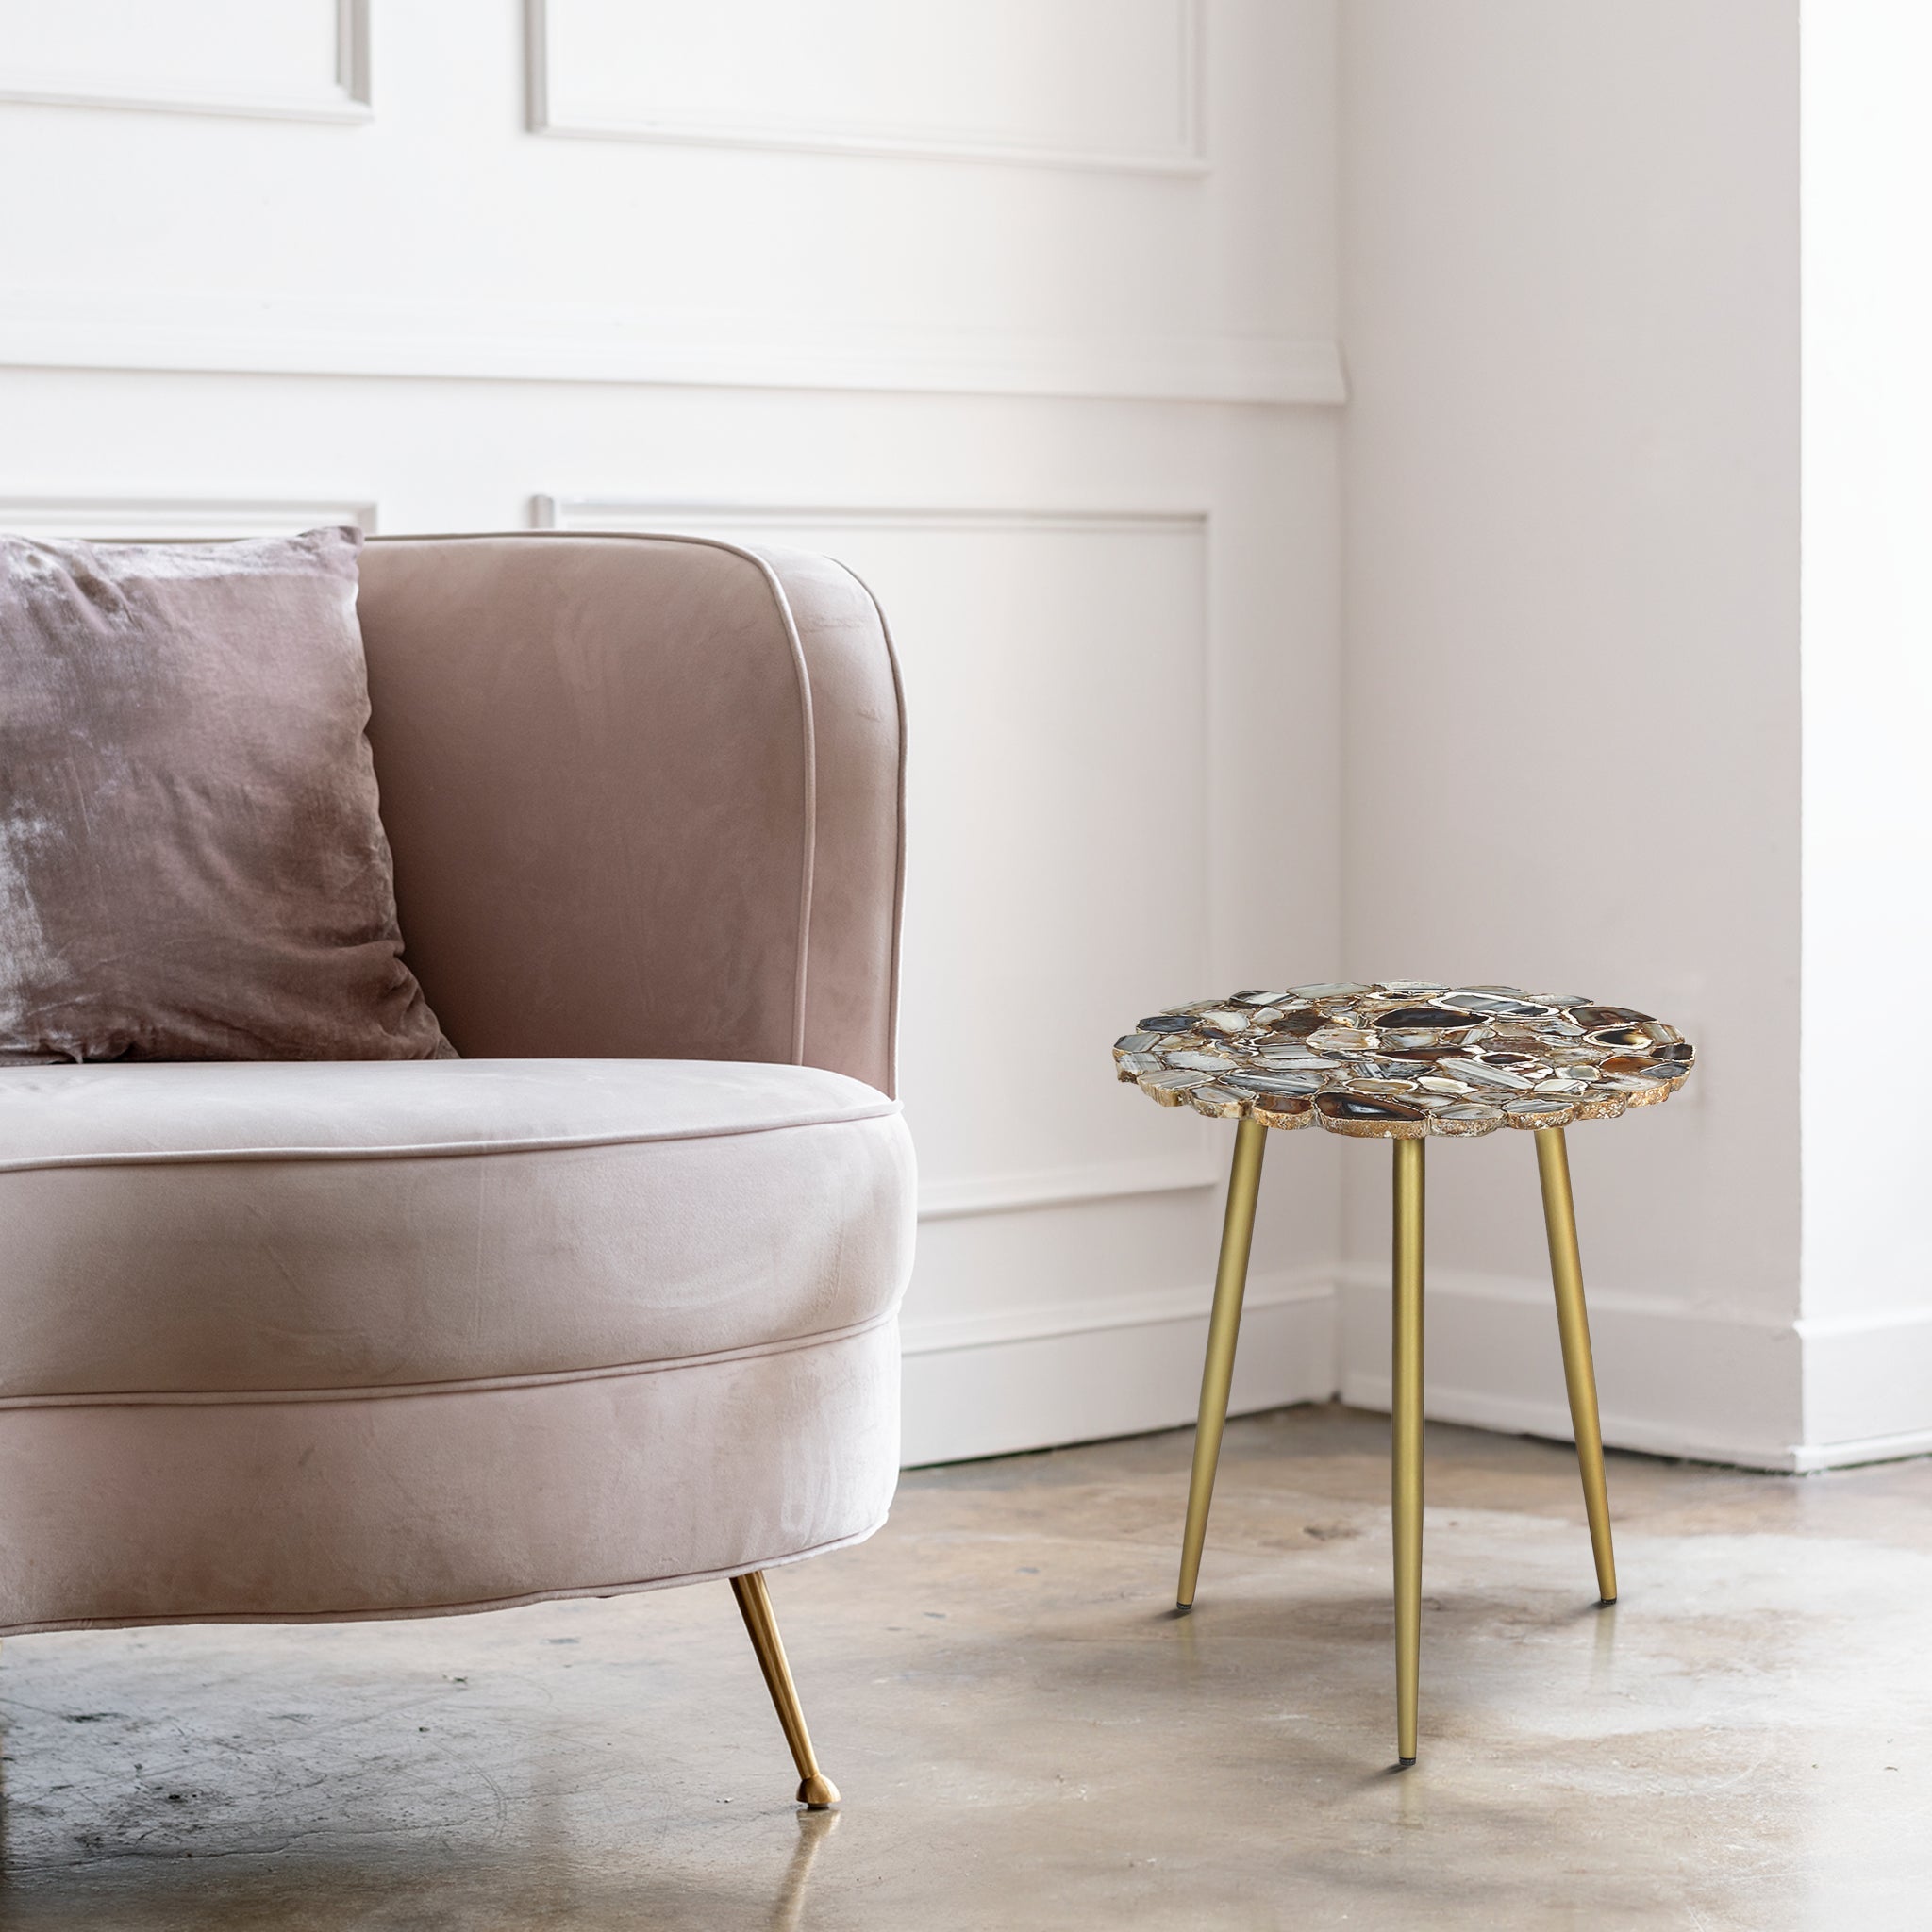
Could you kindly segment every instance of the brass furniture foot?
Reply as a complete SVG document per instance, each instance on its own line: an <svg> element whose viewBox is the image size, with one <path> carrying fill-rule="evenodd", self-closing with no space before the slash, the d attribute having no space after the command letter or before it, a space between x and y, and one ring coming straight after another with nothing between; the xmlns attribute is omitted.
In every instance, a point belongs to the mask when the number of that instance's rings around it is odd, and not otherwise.
<svg viewBox="0 0 1932 1932"><path fill-rule="evenodd" d="M811 1810L825 1810L841 1803L840 1791L818 1766L775 1620L762 1572L752 1572L730 1579L731 1587L801 1779L795 1800Z"/></svg>

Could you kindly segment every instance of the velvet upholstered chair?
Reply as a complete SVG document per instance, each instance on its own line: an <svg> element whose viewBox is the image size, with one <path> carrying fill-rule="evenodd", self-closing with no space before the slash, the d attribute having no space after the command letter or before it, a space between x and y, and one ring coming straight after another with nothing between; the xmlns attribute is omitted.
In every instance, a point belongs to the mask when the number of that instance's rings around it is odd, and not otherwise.
<svg viewBox="0 0 1932 1932"><path fill-rule="evenodd" d="M869 1536L893 1495L898 1452L897 1307L910 1264L913 1162L892 1091L903 724L891 646L873 599L844 569L818 558L688 539L541 534L372 541L362 557L360 595L377 770L408 958L461 1059L402 1062L112 1064L0 1070L0 1631L423 1616L729 1578L812 1807L838 1799L815 1762L761 1573Z"/></svg>

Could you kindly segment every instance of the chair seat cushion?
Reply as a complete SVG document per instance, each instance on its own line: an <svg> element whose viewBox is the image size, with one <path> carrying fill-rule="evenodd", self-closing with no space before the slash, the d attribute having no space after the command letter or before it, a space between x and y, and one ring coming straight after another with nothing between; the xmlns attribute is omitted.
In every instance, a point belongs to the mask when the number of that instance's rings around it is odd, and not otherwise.
<svg viewBox="0 0 1932 1932"><path fill-rule="evenodd" d="M791 1348L890 1321L910 1267L912 1155L896 1102L852 1078L808 1067L706 1061L571 1059L330 1063L134 1064L0 1070L0 1212L8 1260L0 1274L0 1405L150 1394L231 1400L238 1394L514 1384Z"/></svg>

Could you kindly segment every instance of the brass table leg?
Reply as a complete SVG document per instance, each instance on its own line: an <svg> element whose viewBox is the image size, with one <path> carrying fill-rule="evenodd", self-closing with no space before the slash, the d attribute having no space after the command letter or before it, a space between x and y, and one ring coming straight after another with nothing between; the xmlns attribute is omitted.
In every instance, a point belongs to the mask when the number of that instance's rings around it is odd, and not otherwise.
<svg viewBox="0 0 1932 1932"><path fill-rule="evenodd" d="M1238 1123L1202 1384L1176 1600L1177 1610L1187 1613L1192 1607L1228 1402L1249 1258L1258 1186L1268 1129L1262 1122L1245 1117Z"/></svg>
<svg viewBox="0 0 1932 1932"><path fill-rule="evenodd" d="M1395 1613L1398 1758L1405 1768L1416 1762L1417 1747L1423 1531L1424 1142L1418 1138L1393 1141L1393 1221L1391 1412L1391 1500Z"/></svg>
<svg viewBox="0 0 1932 1932"><path fill-rule="evenodd" d="M795 1799L811 1810L824 1810L841 1803L838 1789L819 1769L761 1572L751 1572L729 1580L801 1780Z"/></svg>
<svg viewBox="0 0 1932 1932"><path fill-rule="evenodd" d="M1565 1138L1560 1126L1536 1130L1537 1153L1566 1384L1600 1595L1605 1604L1616 1602L1617 1589L1596 1390Z"/></svg>

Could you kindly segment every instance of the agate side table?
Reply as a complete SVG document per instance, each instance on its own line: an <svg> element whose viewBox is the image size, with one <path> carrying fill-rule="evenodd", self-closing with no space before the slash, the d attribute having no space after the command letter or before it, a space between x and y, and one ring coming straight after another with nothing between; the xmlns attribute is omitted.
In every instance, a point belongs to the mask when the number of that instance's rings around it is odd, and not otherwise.
<svg viewBox="0 0 1932 1932"><path fill-rule="evenodd" d="M1391 1427L1398 1760L1411 1766L1417 1753L1423 1514L1424 1148L1429 1135L1479 1136L1505 1127L1535 1132L1563 1364L1601 1601L1614 1603L1617 1593L1597 1403L1564 1133L1566 1125L1664 1101L1689 1077L1694 1052L1674 1028L1643 1013L1571 995L1546 997L1508 987L1404 982L1322 983L1179 1006L1144 1019L1113 1048L1118 1075L1159 1102L1238 1122L1203 1382L1177 1593L1179 1611L1192 1608L1230 1388L1267 1130L1307 1127L1393 1142L1393 1215Z"/></svg>

